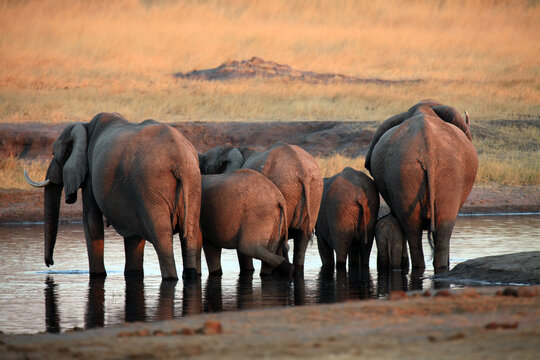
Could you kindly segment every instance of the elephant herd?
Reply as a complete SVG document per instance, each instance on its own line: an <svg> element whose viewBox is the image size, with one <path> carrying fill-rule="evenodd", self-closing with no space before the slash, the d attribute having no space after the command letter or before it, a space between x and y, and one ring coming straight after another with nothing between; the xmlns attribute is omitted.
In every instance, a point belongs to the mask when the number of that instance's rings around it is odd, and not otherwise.
<svg viewBox="0 0 540 360"><path fill-rule="evenodd" d="M68 204L76 201L78 190L82 189L84 230L88 252L90 277L104 277L104 225L111 225L125 239L125 277L143 277L143 257L146 240L153 245L158 256L162 279L178 280L173 251L173 235L179 232L185 278L195 278L201 274L201 252L203 248L210 274L222 274L220 258L222 249L236 249L241 272L253 272L253 257L262 261L261 275L276 274L287 277L303 272L306 250L315 232L323 268L344 268L348 257L350 266L367 267L374 237L378 248L378 270L407 269L409 265L408 248L413 268L425 268L421 239L423 230L427 230L435 271L447 270L449 263L449 241L458 212L472 188L478 165L477 155L471 140L468 114L464 119L455 109L432 100L423 100L405 112L386 119L375 133L366 157L365 166L372 176L348 167L332 177L323 179L315 159L300 147L279 141L265 151L221 145L199 155L192 144L175 128L150 120L134 125L117 113L99 113L88 123L78 123L67 126L53 145L53 155L44 182L36 182L25 176L30 185L44 188L45 265L52 266L62 191ZM389 207L390 213L378 219L380 194ZM292 264L288 260L288 239L293 239Z"/></svg>

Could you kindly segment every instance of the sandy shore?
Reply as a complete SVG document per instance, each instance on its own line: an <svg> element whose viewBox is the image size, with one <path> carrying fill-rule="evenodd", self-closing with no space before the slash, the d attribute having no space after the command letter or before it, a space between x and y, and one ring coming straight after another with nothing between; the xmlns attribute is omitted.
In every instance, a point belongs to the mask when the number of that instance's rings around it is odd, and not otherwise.
<svg viewBox="0 0 540 360"><path fill-rule="evenodd" d="M446 290L414 294L392 293L389 300L357 301L331 305L322 305L198 315L164 322L130 324L123 326L58 334L14 335L0 335L0 354L3 359L166 359L190 357L200 359L279 358L354 359L459 359L470 358L509 359L536 359L540 350L540 287L523 287L517 288L450 291Z"/></svg>

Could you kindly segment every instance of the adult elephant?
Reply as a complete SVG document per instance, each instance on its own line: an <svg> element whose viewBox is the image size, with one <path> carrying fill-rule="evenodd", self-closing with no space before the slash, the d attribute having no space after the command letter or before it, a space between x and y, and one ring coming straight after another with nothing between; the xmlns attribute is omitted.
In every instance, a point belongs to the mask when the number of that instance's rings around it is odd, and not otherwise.
<svg viewBox="0 0 540 360"><path fill-rule="evenodd" d="M248 148L236 148L229 145L222 145L209 150L205 153L198 155L202 174L213 174L230 172L240 168L252 169L261 173L271 180L283 194L286 202L288 230L289 237L294 239L293 263L297 272L303 272L304 263L307 246L312 237L319 210L323 187L323 181L317 164L314 158L300 147L282 142L278 142L265 151L258 151ZM251 258L242 258L239 264L243 270L253 269Z"/></svg>
<svg viewBox="0 0 540 360"><path fill-rule="evenodd" d="M375 133L366 157L365 167L370 171L379 191L397 218L409 247L413 268L425 268L421 239L423 230L428 230L428 238L434 251L433 264L436 272L448 269L450 239L458 212L468 196L474 183L478 166L478 159L469 128L469 118L467 113L465 119L453 108L442 104L434 100L423 100L405 112L394 116L385 121Z"/></svg>
<svg viewBox="0 0 540 360"><path fill-rule="evenodd" d="M185 276L193 277L200 273L200 246L197 242L201 199L201 176L199 171L197 154L191 143L172 127L148 120L138 124L130 123L119 114L111 113L99 113L88 123L80 123L67 126L53 145L53 157L47 171L46 180L40 184L26 178L32 186L44 187L45 239L45 262L47 266L53 265L53 251L56 240L62 189L64 188L66 203L76 202L78 189L82 187L83 207L83 221L89 259L90 277L106 276L103 259L104 239L103 216L124 237L126 256L125 275L142 275L143 252L146 240L153 244L158 256L162 277L166 279L177 279L172 239L174 233L180 232Z"/></svg>
<svg viewBox="0 0 540 360"><path fill-rule="evenodd" d="M354 267L360 265L364 267L369 267L369 258L373 242L379 209L379 194L372 179L365 174L347 166L343 171L329 178L324 178L324 189L315 230L319 252L323 266L333 268L334 264L334 250L336 254L336 268L345 270L347 255L349 258L349 267Z"/></svg>
<svg viewBox="0 0 540 360"><path fill-rule="evenodd" d="M256 258L262 261L261 275L270 275L273 270L283 275L288 276L292 275L294 268L285 258L276 254L287 240L286 203L281 192L267 177L251 169L241 169L230 173L209 175L202 175L202 194L200 227L203 239L202 243L210 275L222 275L221 258L221 248L236 249L240 257L245 256L251 258Z"/></svg>

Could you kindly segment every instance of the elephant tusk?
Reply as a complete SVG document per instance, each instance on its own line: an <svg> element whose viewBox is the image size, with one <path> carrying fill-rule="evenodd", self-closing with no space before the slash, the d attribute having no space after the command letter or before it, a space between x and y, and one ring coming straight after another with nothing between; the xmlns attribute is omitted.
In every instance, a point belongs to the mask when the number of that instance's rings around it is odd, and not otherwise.
<svg viewBox="0 0 540 360"><path fill-rule="evenodd" d="M24 177L28 184L34 187L40 188L45 187L49 185L51 181L50 179L46 179L45 181L41 182L36 182L30 179L26 169L24 169Z"/></svg>
<svg viewBox="0 0 540 360"><path fill-rule="evenodd" d="M470 125L470 120L468 112L466 110L464 111L465 115L465 122L469 127Z"/></svg>

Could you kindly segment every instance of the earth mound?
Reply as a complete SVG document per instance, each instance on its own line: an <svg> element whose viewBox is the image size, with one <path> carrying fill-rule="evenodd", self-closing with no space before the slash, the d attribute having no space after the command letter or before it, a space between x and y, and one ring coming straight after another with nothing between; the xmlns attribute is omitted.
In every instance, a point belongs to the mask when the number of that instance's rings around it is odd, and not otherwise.
<svg viewBox="0 0 540 360"><path fill-rule="evenodd" d="M309 83L373 83L381 85L388 85L392 84L421 82L421 79L401 80L390 80L375 78L363 78L347 75L335 73L320 73L295 69L288 65L265 60L258 57L252 57L251 59L239 61L228 61L215 68L200 70L194 70L186 73L178 72L173 75L178 78L197 80L231 80L245 78L279 78L302 81Z"/></svg>
<svg viewBox="0 0 540 360"><path fill-rule="evenodd" d="M527 284L536 285L540 284L540 251L533 251L531 252L525 252L483 257L468 260L458 264L449 272L434 276L439 280L447 280L463 282L467 285L470 283L478 285L478 282L486 282L491 285L496 284Z"/></svg>

